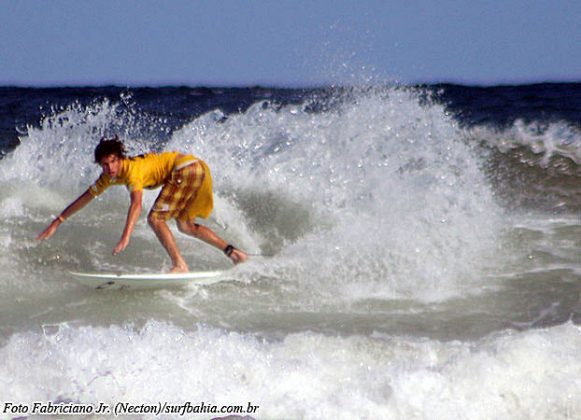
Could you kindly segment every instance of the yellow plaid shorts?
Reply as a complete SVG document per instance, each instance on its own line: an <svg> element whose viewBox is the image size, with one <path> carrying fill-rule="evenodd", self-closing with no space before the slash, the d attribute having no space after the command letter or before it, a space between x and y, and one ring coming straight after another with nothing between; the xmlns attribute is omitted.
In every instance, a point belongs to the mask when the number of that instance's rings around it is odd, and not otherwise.
<svg viewBox="0 0 581 420"><path fill-rule="evenodd" d="M209 174L206 181L206 174L207 166L198 160L186 166L173 171L169 180L162 188L150 212L150 217L159 220L167 220L171 218L185 221L195 219L196 216L207 217L212 209L212 201L211 178ZM207 180L205 188L200 188L204 185ZM210 207L207 210L208 202Z"/></svg>

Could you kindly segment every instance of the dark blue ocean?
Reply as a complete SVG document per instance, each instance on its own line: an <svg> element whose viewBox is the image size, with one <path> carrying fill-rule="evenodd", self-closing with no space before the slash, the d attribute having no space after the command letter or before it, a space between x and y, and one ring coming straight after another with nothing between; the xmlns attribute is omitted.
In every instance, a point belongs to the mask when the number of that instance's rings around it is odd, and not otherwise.
<svg viewBox="0 0 581 420"><path fill-rule="evenodd" d="M169 404L257 405L257 412L238 412L256 419L451 419L571 419L581 415L581 83L548 83L531 85L482 87L454 85L333 87L304 89L158 87L0 88L0 417L28 417L6 409L6 401L32 408L35 401L98 407L100 403ZM179 150L199 156L209 164L214 180L215 210L205 224L250 253L265 255L233 268L222 254L188 237L178 236L179 245L192 270L228 269L232 280L214 285L139 291L94 291L77 283L69 271L158 272L169 269L169 262L142 215L127 251L115 257L110 254L123 229L129 197L123 188L112 188L67 222L49 242L36 243L35 236L100 175L92 152L100 137L119 134L132 154L163 150ZM155 201L156 191L144 194L145 208ZM221 417L207 413L194 418Z"/></svg>

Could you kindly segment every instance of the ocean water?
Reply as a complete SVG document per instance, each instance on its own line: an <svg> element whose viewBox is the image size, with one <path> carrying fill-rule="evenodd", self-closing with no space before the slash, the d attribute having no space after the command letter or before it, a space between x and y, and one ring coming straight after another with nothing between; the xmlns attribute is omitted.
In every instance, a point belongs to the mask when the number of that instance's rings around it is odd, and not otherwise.
<svg viewBox="0 0 581 420"><path fill-rule="evenodd" d="M0 89L0 417L34 419L33 402L115 407L118 403L257 407L236 414L257 419L580 419L581 413L581 84L545 84L521 86L474 87L450 85L306 89L98 88ZM179 150L201 156L213 170L216 207L207 224L229 241L258 256L232 269L233 281L208 286L142 291L93 291L76 283L68 271L160 272L169 269L169 261L142 216L127 250L116 258L110 254L123 228L129 198L124 188L113 188L65 223L49 242L37 243L34 237L70 202L83 192L100 174L91 157L98 138L114 133L124 139L131 154L162 150ZM231 263L219 252L186 236L177 239L191 269L227 269ZM235 414L206 412L190 418L216 418ZM157 192L145 192L145 208L152 204ZM154 418L152 412L129 418ZM177 414L164 414L156 418L177 418Z"/></svg>

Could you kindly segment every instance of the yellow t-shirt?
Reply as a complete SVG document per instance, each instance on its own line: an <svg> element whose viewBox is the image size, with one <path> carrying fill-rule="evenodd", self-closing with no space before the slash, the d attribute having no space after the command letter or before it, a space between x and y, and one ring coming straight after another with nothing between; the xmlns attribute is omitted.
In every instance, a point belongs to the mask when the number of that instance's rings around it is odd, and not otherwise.
<svg viewBox="0 0 581 420"><path fill-rule="evenodd" d="M126 185L129 191L139 191L145 189L155 189L163 185L169 178L174 169L188 164L199 159L191 155L183 155L178 152L163 152L161 153L151 153L129 158L125 158L121 160L121 166L118 175L113 178L103 173L93 185L89 188L89 192L95 197L99 195L111 185Z"/></svg>

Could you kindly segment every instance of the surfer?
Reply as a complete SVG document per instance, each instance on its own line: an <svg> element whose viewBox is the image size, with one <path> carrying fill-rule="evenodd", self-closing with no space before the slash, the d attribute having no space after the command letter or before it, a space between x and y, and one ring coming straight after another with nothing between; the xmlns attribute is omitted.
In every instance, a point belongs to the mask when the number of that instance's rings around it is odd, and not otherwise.
<svg viewBox="0 0 581 420"><path fill-rule="evenodd" d="M213 209L212 181L210 171L205 162L191 155L174 152L151 153L134 157L127 157L123 143L116 136L111 139L102 138L95 149L95 162L101 166L103 172L95 183L60 213L37 238L37 240L49 239L65 220L84 207L111 185L126 185L129 191L131 201L121 238L113 250L113 255L119 254L128 246L130 238L142 209L143 188L152 189L163 187L148 215L148 222L172 260L172 273L185 272L190 271L180 252L173 235L167 224L168 219L175 219L179 230L184 233L199 239L221 250L236 264L247 260L247 254L229 244L209 228L195 222L196 217L207 218Z"/></svg>

